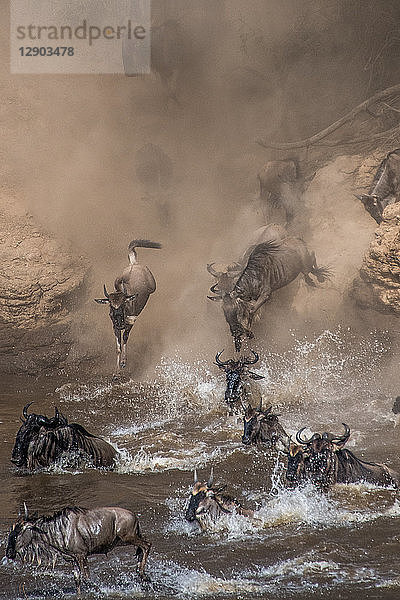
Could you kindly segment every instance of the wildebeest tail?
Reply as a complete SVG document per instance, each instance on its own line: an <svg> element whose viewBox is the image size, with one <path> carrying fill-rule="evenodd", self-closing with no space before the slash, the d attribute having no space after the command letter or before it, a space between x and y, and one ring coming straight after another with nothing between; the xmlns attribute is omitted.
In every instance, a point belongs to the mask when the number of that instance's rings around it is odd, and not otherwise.
<svg viewBox="0 0 400 600"><path fill-rule="evenodd" d="M147 248L152 248L161 249L162 245L160 243L151 241L149 240L137 239L131 241L128 247L129 252L134 249L138 247Z"/></svg>
<svg viewBox="0 0 400 600"><path fill-rule="evenodd" d="M324 266L320 266L318 267L314 267L313 272L312 270L313 275L315 275L318 281L318 282L322 283L328 280L332 277L333 271L328 267Z"/></svg>

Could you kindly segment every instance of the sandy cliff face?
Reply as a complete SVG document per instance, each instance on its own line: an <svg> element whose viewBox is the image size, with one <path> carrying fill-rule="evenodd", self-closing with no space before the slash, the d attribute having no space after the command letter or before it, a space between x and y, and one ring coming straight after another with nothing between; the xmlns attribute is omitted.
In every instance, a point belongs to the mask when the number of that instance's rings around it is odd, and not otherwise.
<svg viewBox="0 0 400 600"><path fill-rule="evenodd" d="M25 372L36 373L46 369L59 366L67 357L72 344L72 337L70 331L72 320L72 312L84 292L88 269L87 261L82 257L74 254L36 225L32 217L28 215L15 198L3 194L0 198L0 251L2 259L0 263L0 372Z"/></svg>
<svg viewBox="0 0 400 600"><path fill-rule="evenodd" d="M400 316L400 203L388 206L385 210L383 221L377 229L368 251L366 252L360 272L360 277L354 281L351 294L359 306L393 314Z"/></svg>

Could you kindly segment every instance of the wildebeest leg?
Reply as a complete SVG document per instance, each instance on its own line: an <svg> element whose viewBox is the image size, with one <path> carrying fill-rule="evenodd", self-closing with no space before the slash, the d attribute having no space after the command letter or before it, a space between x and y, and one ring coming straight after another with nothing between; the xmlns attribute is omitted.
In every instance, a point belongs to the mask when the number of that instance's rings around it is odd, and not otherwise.
<svg viewBox="0 0 400 600"><path fill-rule="evenodd" d="M131 544L137 547L136 555L139 561L138 567L138 571L141 578L145 580L149 580L148 579L145 574L145 568L149 552L151 547L151 543L146 540L142 537L140 533L139 525L138 523L133 533L128 532L124 533L120 532L119 535L120 539L126 544Z"/></svg>
<svg viewBox="0 0 400 600"><path fill-rule="evenodd" d="M271 292L272 291L268 290L264 292L259 296L259 297L251 306L250 320L251 322L255 314L264 303L269 299Z"/></svg>
<svg viewBox="0 0 400 600"><path fill-rule="evenodd" d="M80 567L78 559L77 561L76 559L76 564L75 564L73 573L76 587L77 595L79 597L81 597L81 582L82 576Z"/></svg>
<svg viewBox="0 0 400 600"><path fill-rule="evenodd" d="M81 594L82 575L87 582L89 580L90 576L87 559L86 557L81 555L76 557L76 565L74 571L74 577L77 589L77 594L79 598Z"/></svg>
<svg viewBox="0 0 400 600"><path fill-rule="evenodd" d="M121 368L125 368L126 364L126 352L127 344L130 332L133 326L134 325L127 325L123 333L122 340L122 346L121 353L120 366Z"/></svg>
<svg viewBox="0 0 400 600"><path fill-rule="evenodd" d="M117 354L116 373L118 373L120 369L121 349L121 330L114 328L114 333L116 338Z"/></svg>

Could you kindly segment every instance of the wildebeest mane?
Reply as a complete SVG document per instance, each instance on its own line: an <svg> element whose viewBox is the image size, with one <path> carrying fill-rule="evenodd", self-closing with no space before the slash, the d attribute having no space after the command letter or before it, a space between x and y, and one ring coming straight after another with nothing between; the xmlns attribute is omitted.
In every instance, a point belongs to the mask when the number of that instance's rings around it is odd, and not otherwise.
<svg viewBox="0 0 400 600"><path fill-rule="evenodd" d="M28 453L28 469L34 469L40 467L46 467L60 458L63 453L68 452L86 453L90 458L95 466L110 466L115 456L115 452L109 444L102 439L86 432L85 428L77 424L72 424L67 426L49 430L41 429L30 445L30 450Z"/></svg>
<svg viewBox="0 0 400 600"><path fill-rule="evenodd" d="M353 482L357 480L361 481L363 480L370 483L392 485L396 485L396 482L392 476L389 468L385 465L365 461L356 457L349 449L341 449L336 452L338 462L337 483L344 483Z"/></svg>
<svg viewBox="0 0 400 600"><path fill-rule="evenodd" d="M274 240L270 240L257 245L252 251L250 255L246 266L236 283L234 289L238 296L244 300L250 300L258 298L265 287L265 279L268 278L269 282L273 282L280 281L286 277L287 270L284 259L286 251L278 241Z"/></svg>

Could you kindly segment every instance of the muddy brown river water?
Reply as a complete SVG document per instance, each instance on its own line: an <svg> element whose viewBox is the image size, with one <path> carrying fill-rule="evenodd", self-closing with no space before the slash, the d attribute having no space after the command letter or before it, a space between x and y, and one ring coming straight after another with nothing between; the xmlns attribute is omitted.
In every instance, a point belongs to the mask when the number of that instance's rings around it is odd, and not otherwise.
<svg viewBox="0 0 400 600"><path fill-rule="evenodd" d="M49 514L66 505L118 505L138 512L144 535L154 544L148 562L149 585L140 583L135 573L136 563L133 547L117 548L107 555L90 558L92 580L84 598L185 598L346 599L362 598L386 600L400 598L400 506L398 492L369 485L338 486L325 496L308 487L290 491L283 486L284 457L241 445L241 420L227 415L223 403L224 378L210 360L186 361L178 357L162 359L153 376L142 383L128 378L115 384L108 378L31 379L11 378L2 381L1 400L1 552L4 557L8 529L25 500L31 510ZM306 340L293 340L293 347L281 353L264 352L256 372L266 376L261 384L265 402L277 407L283 425L290 434L306 424L312 430L342 431L342 420L353 430L348 446L361 458L385 462L393 468L400 469L397 417L391 412L394 390L386 371L390 350L384 340L373 333L359 337L348 331L327 331ZM59 467L32 475L19 474L9 460L23 404L34 399L32 409L51 416L55 403L67 417L102 435L121 450L116 472L103 472L91 469L73 471ZM205 534L183 519L195 468L206 478L213 464L216 476L244 505L255 507L257 520L228 515ZM75 596L71 568L60 563L54 569L25 565L2 559L0 598L62 598Z"/></svg>

